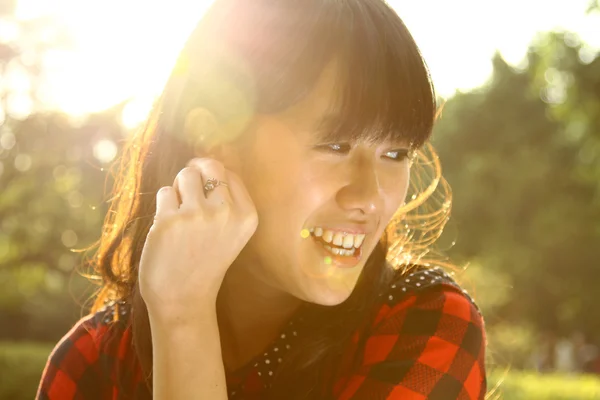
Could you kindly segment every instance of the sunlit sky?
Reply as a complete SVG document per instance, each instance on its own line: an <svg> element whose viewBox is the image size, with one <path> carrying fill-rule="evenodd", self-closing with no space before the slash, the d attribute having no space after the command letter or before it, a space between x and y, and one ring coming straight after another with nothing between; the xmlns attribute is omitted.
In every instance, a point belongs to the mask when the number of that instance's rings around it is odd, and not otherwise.
<svg viewBox="0 0 600 400"><path fill-rule="evenodd" d="M102 110L128 98L134 98L124 113L124 123L133 125L142 119L152 100L160 91L186 37L211 1L193 0L146 1L138 0L18 0L16 14L18 19L23 20L44 16L54 17L72 32L76 47L73 52L56 52L46 61L44 98L49 105L75 115ZM457 90L467 90L483 84L491 72L491 58L497 48L511 64L519 65L529 44L537 32L553 29L564 29L576 32L593 48L600 49L600 15L585 16L585 10L590 0L452 0L389 0L413 34L429 65L436 88L442 96L449 97Z"/></svg>

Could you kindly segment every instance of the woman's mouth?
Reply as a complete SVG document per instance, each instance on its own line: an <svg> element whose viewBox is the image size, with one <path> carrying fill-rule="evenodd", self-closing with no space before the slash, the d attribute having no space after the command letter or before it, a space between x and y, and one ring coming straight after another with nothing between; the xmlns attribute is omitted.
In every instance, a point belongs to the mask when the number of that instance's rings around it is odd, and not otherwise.
<svg viewBox="0 0 600 400"><path fill-rule="evenodd" d="M356 264L360 259L362 252L362 247L366 234L362 233L352 233L328 229L320 227L315 227L310 229L310 233L313 239L321 246L324 251L330 255L332 260L337 264L350 265Z"/></svg>

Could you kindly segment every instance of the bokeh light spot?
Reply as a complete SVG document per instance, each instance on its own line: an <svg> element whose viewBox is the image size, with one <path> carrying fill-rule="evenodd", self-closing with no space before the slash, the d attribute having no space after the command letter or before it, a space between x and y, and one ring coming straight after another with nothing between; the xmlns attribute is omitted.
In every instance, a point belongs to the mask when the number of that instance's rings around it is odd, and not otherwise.
<svg viewBox="0 0 600 400"><path fill-rule="evenodd" d="M18 92L7 95L7 103L6 112L11 116L16 119L23 120L32 114L34 110L34 104L32 99L28 94Z"/></svg>
<svg viewBox="0 0 600 400"><path fill-rule="evenodd" d="M332 258L330 256L326 256L324 259L324 263L327 265L333 264L332 263Z"/></svg>
<svg viewBox="0 0 600 400"><path fill-rule="evenodd" d="M80 208L83 204L83 196L80 192L76 191L72 191L68 196L67 199L71 207L76 208Z"/></svg>
<svg viewBox="0 0 600 400"><path fill-rule="evenodd" d="M310 233L308 229L303 229L300 234L301 234L301 237L305 239L309 237L310 235Z"/></svg>
<svg viewBox="0 0 600 400"><path fill-rule="evenodd" d="M21 172L25 172L29 170L30 169L32 164L32 157L26 154L20 154L15 157L14 164L15 168Z"/></svg>
<svg viewBox="0 0 600 400"><path fill-rule="evenodd" d="M10 129L6 128L3 128L3 132L0 136L0 146L4 149L9 150L13 148L16 143L16 139L15 136Z"/></svg>
<svg viewBox="0 0 600 400"><path fill-rule="evenodd" d="M64 287L64 278L62 274L56 271L48 270L50 271L46 271L45 278L45 283L46 287L49 291L53 293L57 293L61 291Z"/></svg>
<svg viewBox="0 0 600 400"><path fill-rule="evenodd" d="M78 240L77 234L72 230L65 230L61 236L61 238L62 242L65 247L71 247L75 246Z"/></svg>
<svg viewBox="0 0 600 400"><path fill-rule="evenodd" d="M100 162L107 163L111 162L115 157L117 155L118 149L116 145L112 140L104 139L97 142L94 147L93 150L94 157L100 161Z"/></svg>

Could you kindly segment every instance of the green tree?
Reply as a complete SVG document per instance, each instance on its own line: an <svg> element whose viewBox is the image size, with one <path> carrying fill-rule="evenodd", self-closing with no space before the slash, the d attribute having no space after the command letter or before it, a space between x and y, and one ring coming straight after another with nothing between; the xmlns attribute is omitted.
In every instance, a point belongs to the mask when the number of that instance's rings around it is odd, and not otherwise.
<svg viewBox="0 0 600 400"><path fill-rule="evenodd" d="M86 248L99 238L102 221L107 210L106 197L113 182L105 167L118 151L118 144L123 138L123 131L118 122L118 108L92 117L83 126L75 127L67 117L59 114L37 114L22 121L10 120L0 128L0 285L0 338L20 339L24 338L54 340L66 330L80 314L80 308L74 300L84 303L84 289L90 287L84 279L73 274L74 269L82 265L84 254L71 252L71 249Z"/></svg>
<svg viewBox="0 0 600 400"><path fill-rule="evenodd" d="M539 331L548 330L567 335L576 328L599 340L600 320L589 317L589 311L596 307L600 275L596 271L599 256L600 222L599 192L600 170L600 58L571 34L545 34L530 48L527 68L520 70L512 68L498 55L493 60L494 76L486 86L470 93L459 94L447 102L434 136L434 143L439 148L444 172L454 190L453 218L460 234L452 255L461 261L471 261L487 290L480 292L483 303L497 292L504 292L503 301L489 306L487 312L489 325L504 321L533 326Z"/></svg>
<svg viewBox="0 0 600 400"><path fill-rule="evenodd" d="M54 341L68 329L80 314L80 308L73 300L83 296L83 288L89 286L83 279L75 277L70 285L73 270L82 263L82 254L70 252L70 248L85 248L100 236L100 226L106 210L104 189L110 189L111 181L105 170L110 153L118 150L123 131L119 124L121 105L77 124L62 114L44 111L47 107L40 95L44 80L43 59L49 52L70 49L72 44L67 31L51 18L18 20L13 17L15 1L0 2L0 19L5 27L11 27L14 35L3 35L0 45L0 75L4 82L9 82L15 72L28 83L18 90L4 84L0 100L0 339L40 339ZM12 102L17 96L32 104L29 110L15 114Z"/></svg>

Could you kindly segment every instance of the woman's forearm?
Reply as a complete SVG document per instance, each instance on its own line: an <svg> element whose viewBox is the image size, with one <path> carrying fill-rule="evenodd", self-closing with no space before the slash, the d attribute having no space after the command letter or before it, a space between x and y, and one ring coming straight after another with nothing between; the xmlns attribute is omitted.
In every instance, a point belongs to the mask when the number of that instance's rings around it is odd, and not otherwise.
<svg viewBox="0 0 600 400"><path fill-rule="evenodd" d="M209 313L193 322L178 324L165 324L150 315L150 323L152 332L153 354L153 399L158 400L227 400L227 394L225 374L222 358L220 339L216 313Z"/></svg>

